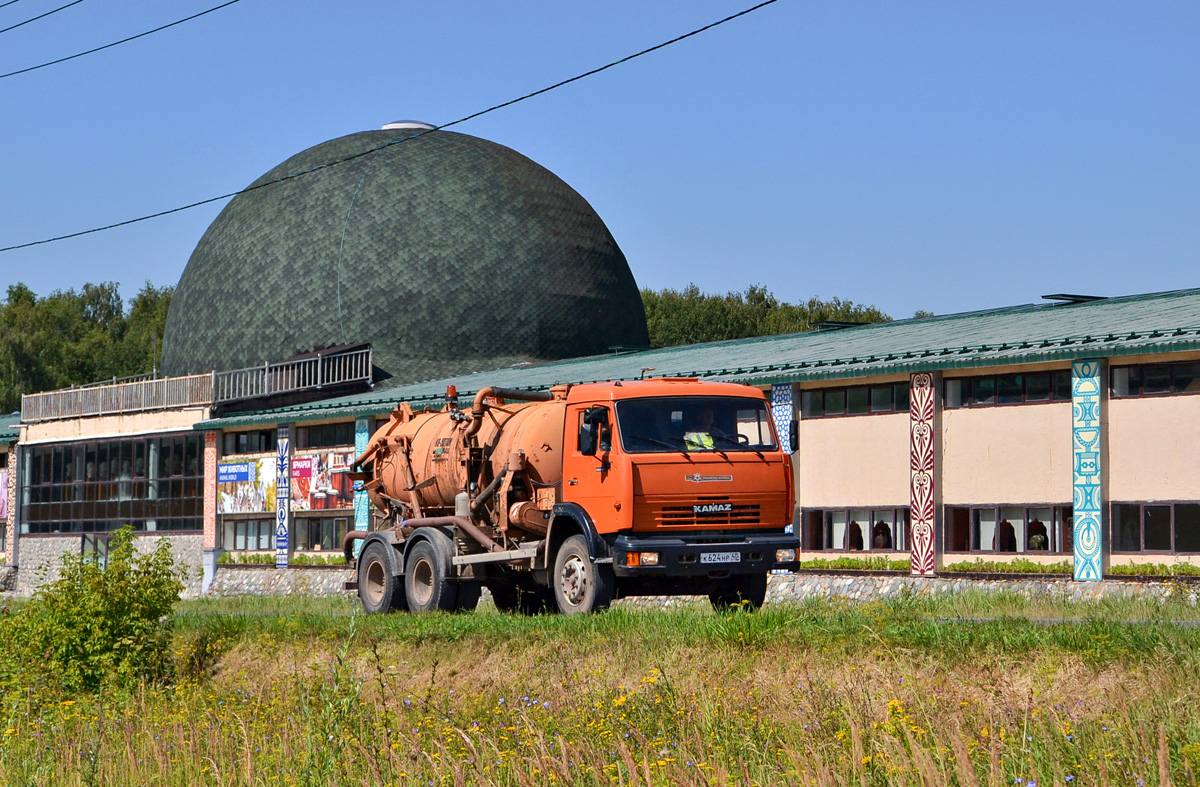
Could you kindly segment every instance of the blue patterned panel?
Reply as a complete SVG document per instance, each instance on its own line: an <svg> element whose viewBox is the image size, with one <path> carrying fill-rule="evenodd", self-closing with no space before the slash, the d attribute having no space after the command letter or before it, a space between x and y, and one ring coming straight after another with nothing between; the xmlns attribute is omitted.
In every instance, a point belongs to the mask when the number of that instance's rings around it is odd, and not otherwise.
<svg viewBox="0 0 1200 787"><path fill-rule="evenodd" d="M362 481L354 481L354 517L356 530L369 530L369 500ZM355 455L361 455L366 449L370 438L370 418L357 418L355 426ZM363 544L362 540L356 540L354 544L354 556L357 558Z"/></svg>
<svg viewBox="0 0 1200 787"><path fill-rule="evenodd" d="M1073 501L1073 521L1074 579L1081 581L1098 581L1102 579L1103 566L1102 555L1103 500L1101 481L1101 362L1097 360L1075 361L1072 366L1073 464L1074 478Z"/></svg>
<svg viewBox="0 0 1200 787"><path fill-rule="evenodd" d="M771 391L771 408L776 427L784 452L790 454L791 427L794 415L792 385L788 384L773 384Z"/></svg>
<svg viewBox="0 0 1200 787"><path fill-rule="evenodd" d="M287 568L289 564L290 502L290 449L289 428L286 423L278 426L277 434L276 481L276 567Z"/></svg>

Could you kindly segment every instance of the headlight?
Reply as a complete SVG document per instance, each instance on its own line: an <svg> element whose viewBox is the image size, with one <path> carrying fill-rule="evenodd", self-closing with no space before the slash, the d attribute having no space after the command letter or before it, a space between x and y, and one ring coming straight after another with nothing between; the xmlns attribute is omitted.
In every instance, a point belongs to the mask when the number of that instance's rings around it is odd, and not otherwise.
<svg viewBox="0 0 1200 787"><path fill-rule="evenodd" d="M792 549L778 549L775 554L775 562L779 563L794 562L796 559L796 550Z"/></svg>
<svg viewBox="0 0 1200 787"><path fill-rule="evenodd" d="M653 552L641 552L641 565L646 566L657 566L659 563L659 553Z"/></svg>

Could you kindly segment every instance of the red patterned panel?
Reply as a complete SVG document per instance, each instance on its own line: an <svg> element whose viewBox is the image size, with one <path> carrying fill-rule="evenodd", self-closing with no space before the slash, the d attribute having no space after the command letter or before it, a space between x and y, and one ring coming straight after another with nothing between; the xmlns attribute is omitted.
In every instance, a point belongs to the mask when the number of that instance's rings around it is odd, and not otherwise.
<svg viewBox="0 0 1200 787"><path fill-rule="evenodd" d="M212 548L216 546L216 532L217 528L216 517L217 495L217 432L208 430L205 434L204 457L204 484L203 491L204 509L203 518L204 548Z"/></svg>
<svg viewBox="0 0 1200 787"><path fill-rule="evenodd" d="M934 400L933 377L931 373L919 373L911 375L910 410L910 493L911 527L911 570L914 575L933 575L935 567L934 533L935 509L934 471L935 467L934 436Z"/></svg>

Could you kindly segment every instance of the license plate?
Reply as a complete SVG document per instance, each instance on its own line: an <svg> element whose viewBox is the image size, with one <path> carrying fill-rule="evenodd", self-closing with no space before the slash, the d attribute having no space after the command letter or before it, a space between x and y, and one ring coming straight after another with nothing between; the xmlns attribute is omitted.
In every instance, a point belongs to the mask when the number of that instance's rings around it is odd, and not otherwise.
<svg viewBox="0 0 1200 787"><path fill-rule="evenodd" d="M728 563L741 563L741 552L733 551L735 552L721 552L701 553L699 561L703 564Z"/></svg>

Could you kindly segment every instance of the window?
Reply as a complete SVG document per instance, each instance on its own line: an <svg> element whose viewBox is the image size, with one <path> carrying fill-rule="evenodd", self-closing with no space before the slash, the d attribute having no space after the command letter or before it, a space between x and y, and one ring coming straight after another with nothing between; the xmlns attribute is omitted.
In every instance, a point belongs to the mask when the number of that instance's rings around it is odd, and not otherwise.
<svg viewBox="0 0 1200 787"><path fill-rule="evenodd" d="M808 390L801 391L801 417L806 418L877 413L907 412L909 408L909 382L891 384Z"/></svg>
<svg viewBox="0 0 1200 787"><path fill-rule="evenodd" d="M222 548L228 551L273 551L275 547L275 521L271 519L236 520L230 519L223 519L223 533Z"/></svg>
<svg viewBox="0 0 1200 787"><path fill-rule="evenodd" d="M1048 401L1067 401L1071 399L1071 371L1065 370L1052 372L1024 373L982 377L952 378L943 381L943 403L946 408L974 407Z"/></svg>
<svg viewBox="0 0 1200 787"><path fill-rule="evenodd" d="M843 510L809 509L802 513L801 545L804 551L887 552L908 551L909 508L884 508L870 509L864 508Z"/></svg>
<svg viewBox="0 0 1200 787"><path fill-rule="evenodd" d="M351 527L350 519L346 517L311 517L295 519L295 550L300 551L341 551L344 537Z"/></svg>
<svg viewBox="0 0 1200 787"><path fill-rule="evenodd" d="M766 401L756 399L736 397L649 397L616 402L617 429L623 450L629 453L662 453L688 451L750 452L776 450Z"/></svg>
<svg viewBox="0 0 1200 787"><path fill-rule="evenodd" d="M997 506L975 507L947 506L944 511L943 528L943 544L945 552L1043 553L1052 554L1068 553L1072 551L1072 508L1068 506Z"/></svg>
<svg viewBox="0 0 1200 787"><path fill-rule="evenodd" d="M1200 392L1200 362L1181 363L1117 367L1112 368L1110 372L1110 384L1112 395L1116 397L1189 393Z"/></svg>
<svg viewBox="0 0 1200 787"><path fill-rule="evenodd" d="M181 435L144 437L124 440L94 441L30 447L22 485L22 533L107 533L129 524L137 531L202 531L203 488L200 434L190 433Z"/></svg>
<svg viewBox="0 0 1200 787"><path fill-rule="evenodd" d="M277 446L277 432L274 428L249 432L223 433L223 455L230 455L248 453L259 453L275 451Z"/></svg>
<svg viewBox="0 0 1200 787"><path fill-rule="evenodd" d="M1153 503L1112 503L1110 525L1113 552L1168 552L1185 553L1200 552L1200 502L1157 502Z"/></svg>
<svg viewBox="0 0 1200 787"><path fill-rule="evenodd" d="M355 424L352 420L348 422L297 427L297 449L330 447L353 446L355 442Z"/></svg>

